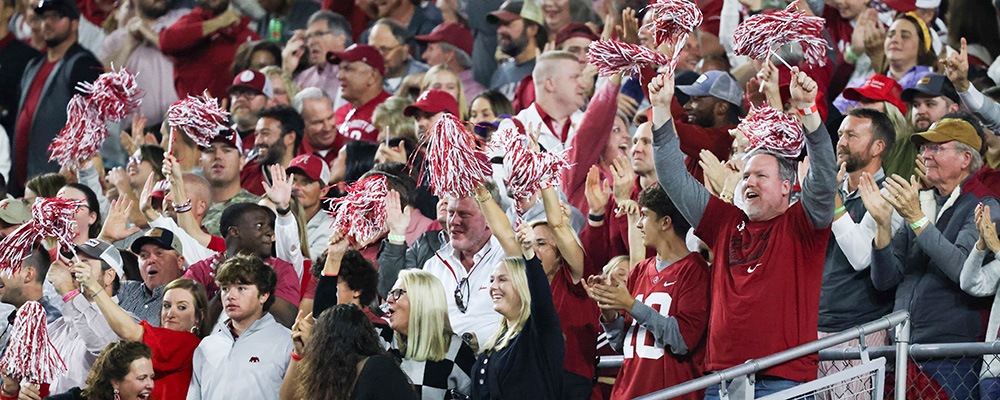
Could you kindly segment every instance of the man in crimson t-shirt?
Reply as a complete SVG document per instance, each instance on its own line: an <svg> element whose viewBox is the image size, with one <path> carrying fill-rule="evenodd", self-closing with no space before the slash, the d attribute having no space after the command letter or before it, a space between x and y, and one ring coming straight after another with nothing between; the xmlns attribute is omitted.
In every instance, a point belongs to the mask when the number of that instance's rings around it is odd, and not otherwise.
<svg viewBox="0 0 1000 400"><path fill-rule="evenodd" d="M793 105L800 109L805 133L805 145L812 163L802 182L802 195L798 202L790 205L790 196L796 180L796 169L792 160L802 149L796 146L764 147L753 151L742 174L743 210L713 196L689 174L677 173L684 170L683 157L671 118L670 103L673 96L673 78L660 75L649 85L653 105L654 157L659 182L701 239L711 247L715 256L712 268L712 297L705 371L718 371L816 340L818 307L825 252L833 216L837 169L831 140L816 109L817 83L793 67L790 91ZM756 373L756 396L761 397L817 378L817 358L814 353ZM706 399L718 398L721 389L716 385L706 390Z"/></svg>

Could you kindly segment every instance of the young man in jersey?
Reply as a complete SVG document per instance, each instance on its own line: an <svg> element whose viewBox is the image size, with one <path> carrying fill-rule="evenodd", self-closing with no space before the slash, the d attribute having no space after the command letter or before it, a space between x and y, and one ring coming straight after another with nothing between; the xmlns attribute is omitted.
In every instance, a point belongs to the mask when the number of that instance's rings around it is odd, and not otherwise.
<svg viewBox="0 0 1000 400"><path fill-rule="evenodd" d="M687 250L684 238L690 226L658 184L643 190L639 197L638 223L629 229L632 237L641 235L642 248L648 246L656 249L656 255L639 262L628 275L627 283L612 278L609 284L595 283L588 292L598 303L602 311L601 322L613 348L624 353L625 358L612 393L612 399L630 399L660 390L701 376L709 309L709 269L701 254ZM688 394L684 398L701 399L701 391ZM628 199L621 207L636 208L635 203ZM619 315L622 310L628 315Z"/></svg>
<svg viewBox="0 0 1000 400"><path fill-rule="evenodd" d="M696 229L695 234L709 245L715 255L712 271L712 298L705 371L718 371L816 340L817 319L824 260L833 217L837 167L832 143L815 104L818 87L815 81L796 68L792 68L790 91L792 105L800 110L806 148L812 163L801 183L801 199L793 205L790 200L793 185L797 182L795 163L781 154L797 153L793 148L755 150L749 157L742 176L743 190L736 195L746 202L742 209L711 196L702 184L689 175L676 173L684 169L684 159L672 121L669 103L673 96L673 78L661 75L650 83L650 99L653 104L654 162L659 182L688 222ZM817 375L817 358L814 353L758 372L755 387L756 396L760 397L815 379ZM720 397L720 386L714 385L706 390L706 400Z"/></svg>

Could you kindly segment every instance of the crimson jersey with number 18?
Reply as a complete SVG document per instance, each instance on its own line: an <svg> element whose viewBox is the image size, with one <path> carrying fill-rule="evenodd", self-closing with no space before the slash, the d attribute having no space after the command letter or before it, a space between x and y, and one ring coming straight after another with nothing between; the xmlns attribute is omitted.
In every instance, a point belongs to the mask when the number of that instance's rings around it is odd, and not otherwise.
<svg viewBox="0 0 1000 400"><path fill-rule="evenodd" d="M676 318L680 333L688 350L684 355L675 354L669 349L658 346L652 332L629 316L625 316L625 334L623 347L624 361L617 378L611 399L630 399L697 378L701 375L709 308L709 269L704 259L697 253L691 253L661 270L657 272L656 257L651 257L641 262L631 271L627 284L630 293L640 302L648 306L663 316ZM702 393L692 393L681 398L701 399Z"/></svg>

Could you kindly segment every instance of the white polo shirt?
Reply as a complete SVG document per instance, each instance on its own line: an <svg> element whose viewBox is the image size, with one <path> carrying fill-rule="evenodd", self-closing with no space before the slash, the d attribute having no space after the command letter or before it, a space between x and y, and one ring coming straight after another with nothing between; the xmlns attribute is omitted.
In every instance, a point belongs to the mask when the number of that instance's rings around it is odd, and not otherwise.
<svg viewBox="0 0 1000 400"><path fill-rule="evenodd" d="M494 269L507 255L495 236L491 236L486 245L473 256L473 267L467 271L459 260L450 242L446 243L436 254L425 263L423 269L438 278L445 288L450 323L453 331L460 336L467 332L473 332L481 345L495 333L498 327L501 315L493 310L493 303L489 293L490 277ZM455 292L462 280L468 278L462 289L463 298L467 308L463 314L456 303Z"/></svg>

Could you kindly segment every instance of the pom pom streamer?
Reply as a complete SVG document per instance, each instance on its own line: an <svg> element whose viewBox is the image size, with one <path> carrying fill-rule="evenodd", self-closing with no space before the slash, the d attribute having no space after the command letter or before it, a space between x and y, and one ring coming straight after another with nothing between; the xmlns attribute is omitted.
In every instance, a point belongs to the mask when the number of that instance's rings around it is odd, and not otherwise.
<svg viewBox="0 0 1000 400"><path fill-rule="evenodd" d="M749 143L746 153L748 154L757 149L765 149L787 158L797 158L805 145L805 136L798 122L785 114L769 106L762 107L751 109L751 115L743 120L737 127L748 139Z"/></svg>
<svg viewBox="0 0 1000 400"><path fill-rule="evenodd" d="M650 3L649 12L653 13L652 21L643 26L652 32L657 47L666 42L672 43L674 51L670 58L668 73L673 74L680 53L689 34L703 22L703 15L695 3L685 0L654 0Z"/></svg>
<svg viewBox="0 0 1000 400"><path fill-rule="evenodd" d="M426 151L425 159L427 167L421 174L421 183L427 178L436 195L460 198L474 196L476 187L492 174L492 167L485 153L476 148L477 140L456 117L450 114L445 114L431 128L421 145Z"/></svg>
<svg viewBox="0 0 1000 400"><path fill-rule="evenodd" d="M786 9L757 15L747 19L738 26L734 35L734 50L737 55L745 55L757 60L766 58L774 51L789 42L797 42L801 45L806 63L822 66L826 63L827 40L822 35L824 21L821 17L809 16L800 10L793 11L799 1L794 1Z"/></svg>
<svg viewBox="0 0 1000 400"><path fill-rule="evenodd" d="M87 205L83 200L71 200L56 198L44 198L38 197L32 208L32 219L18 228L0 242L0 274L12 274L19 270L23 260L30 255L36 242L43 239L54 238L59 246L75 254L73 241L76 227L75 214L80 206Z"/></svg>
<svg viewBox="0 0 1000 400"><path fill-rule="evenodd" d="M194 142L202 147L209 147L210 141L222 131L228 128L227 122L230 114L219 107L215 100L199 96L190 96L171 105L168 109L168 121L171 126L181 129L191 137Z"/></svg>
<svg viewBox="0 0 1000 400"><path fill-rule="evenodd" d="M93 82L80 82L76 88L89 96L74 95L67 106L67 123L47 149L51 154L49 160L55 160L62 166L77 167L83 162L98 152L109 135L106 123L121 121L141 104L141 91L137 86L133 75L123 68L116 72L112 71L102 74Z"/></svg>
<svg viewBox="0 0 1000 400"><path fill-rule="evenodd" d="M539 152L529 147L527 143L528 136L520 134L516 129L506 129L495 134L490 144L490 154L503 154L503 166L505 173L505 182L508 192L516 199L526 199L537 193L544 182L548 182L554 185L558 185L562 169L569 167L568 158L569 148L559 153Z"/></svg>
<svg viewBox="0 0 1000 400"><path fill-rule="evenodd" d="M138 88L133 75L122 67L118 72L113 71L102 74L92 83L82 82L77 85L77 89L89 95L89 102L106 121L117 122L127 117L132 111L140 106L142 90Z"/></svg>
<svg viewBox="0 0 1000 400"><path fill-rule="evenodd" d="M0 371L15 378L38 384L51 382L68 371L64 362L51 342L47 330L45 312L41 304L35 301L27 301L18 311L14 322L9 344L3 357L0 361Z"/></svg>
<svg viewBox="0 0 1000 400"><path fill-rule="evenodd" d="M331 212L334 216L333 227L352 239L354 243L368 243L378 237L381 233L386 231L386 221L387 215L385 198L388 193L388 185L386 175L373 175L358 181L346 187L347 195L333 200L333 208Z"/></svg>
<svg viewBox="0 0 1000 400"><path fill-rule="evenodd" d="M660 53L642 46L638 46L613 40L603 40L591 44L588 54L589 62L599 69L601 76L609 76L614 74L627 72L637 74L644 65L668 65L672 59Z"/></svg>

